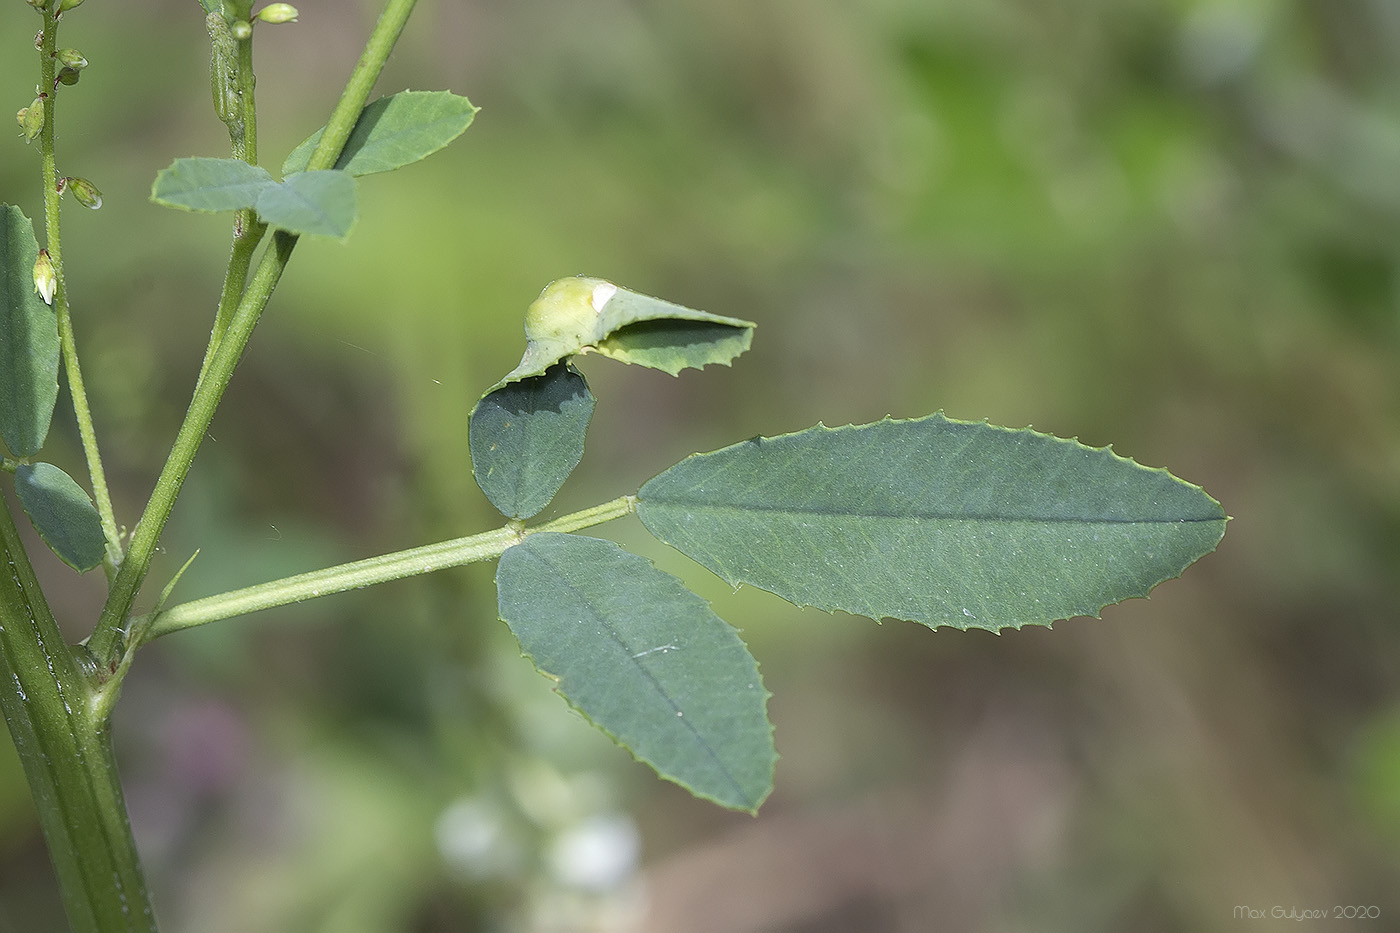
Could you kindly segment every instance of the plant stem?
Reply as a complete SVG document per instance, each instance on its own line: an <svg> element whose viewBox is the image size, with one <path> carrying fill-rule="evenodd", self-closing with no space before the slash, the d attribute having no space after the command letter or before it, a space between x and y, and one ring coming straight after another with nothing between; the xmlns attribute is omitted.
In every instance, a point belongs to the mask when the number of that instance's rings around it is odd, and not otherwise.
<svg viewBox="0 0 1400 933"><path fill-rule="evenodd" d="M0 502L0 671L0 702L28 780L61 889L70 924L79 933L106 933L110 931L155 931L155 925L112 756L107 719L90 716L90 685L64 642L38 586L7 506Z"/></svg>
<svg viewBox="0 0 1400 933"><path fill-rule="evenodd" d="M635 512L636 497L627 496L530 528L515 522L491 531L310 572L180 604L163 611L132 620L134 647L163 635L215 621L412 576L499 557L506 550L530 534L546 531L571 532L618 518Z"/></svg>
<svg viewBox="0 0 1400 933"><path fill-rule="evenodd" d="M51 4L44 12L44 28L40 51L40 87L47 92L44 101L45 119L40 138L42 189L44 193L46 246L57 277L53 306L56 315L64 367L105 541L104 569L110 580L122 560L121 541L105 476L79 362L71 319L63 267L60 216L60 195L54 143L54 135L57 88L56 81L57 17L53 9L58 4Z"/></svg>
<svg viewBox="0 0 1400 933"><path fill-rule="evenodd" d="M89 647L100 665L110 665L119 658L125 648L120 643L123 626L146 575L162 531L191 464L260 315L284 269L298 238L284 231L277 231L257 268L202 379L198 384L171 452L133 535L128 552L114 581ZM310 169L331 167L337 158L417 0L389 0L351 76L311 160Z"/></svg>
<svg viewBox="0 0 1400 933"><path fill-rule="evenodd" d="M233 242L214 323L196 384L202 382L245 289L254 254L267 229L252 208L236 212L233 228ZM253 66L252 36L242 40L234 39L230 33L226 41L235 43L235 72L236 104L227 116L231 154L253 166L258 162L255 81ZM217 28L228 29L228 23L216 21ZM213 67L223 66L216 55Z"/></svg>

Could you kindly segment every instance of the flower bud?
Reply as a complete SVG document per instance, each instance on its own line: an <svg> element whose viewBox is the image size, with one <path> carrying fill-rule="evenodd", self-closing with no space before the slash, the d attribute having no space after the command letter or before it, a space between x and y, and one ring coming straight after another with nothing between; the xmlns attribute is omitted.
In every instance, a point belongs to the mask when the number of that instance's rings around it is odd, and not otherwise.
<svg viewBox="0 0 1400 933"><path fill-rule="evenodd" d="M85 0L60 0L58 8L58 13L62 13L67 11L80 5Z"/></svg>
<svg viewBox="0 0 1400 933"><path fill-rule="evenodd" d="M88 66L88 61L78 50L71 48L67 48L56 51L56 58L62 67L74 69L72 70L79 71Z"/></svg>
<svg viewBox="0 0 1400 933"><path fill-rule="evenodd" d="M277 24L297 21L298 13L297 9L290 4L282 2L270 4L259 11L255 18L268 23Z"/></svg>
<svg viewBox="0 0 1400 933"><path fill-rule="evenodd" d="M48 8L50 0L27 0L28 3L37 10L42 11Z"/></svg>
<svg viewBox="0 0 1400 933"><path fill-rule="evenodd" d="M52 304L53 298L57 283L56 273L47 249L40 249L33 270L35 291L42 297L46 304Z"/></svg>
<svg viewBox="0 0 1400 933"><path fill-rule="evenodd" d="M233 37L238 40L244 41L250 38L252 34L252 27L250 23L246 21L239 20L232 23L230 27L230 31Z"/></svg>
<svg viewBox="0 0 1400 933"><path fill-rule="evenodd" d="M74 68L66 67L62 67L58 72L56 79L58 83L70 86L76 84L80 77L80 72Z"/></svg>
<svg viewBox="0 0 1400 933"><path fill-rule="evenodd" d="M43 129L45 118L42 98L36 98L29 107L24 109L18 114L24 137L27 141L32 141Z"/></svg>
<svg viewBox="0 0 1400 933"><path fill-rule="evenodd" d="M92 210L97 210L102 206L103 197L99 189L91 182L84 178L73 176L66 179L67 189L71 191L76 200L82 205Z"/></svg>

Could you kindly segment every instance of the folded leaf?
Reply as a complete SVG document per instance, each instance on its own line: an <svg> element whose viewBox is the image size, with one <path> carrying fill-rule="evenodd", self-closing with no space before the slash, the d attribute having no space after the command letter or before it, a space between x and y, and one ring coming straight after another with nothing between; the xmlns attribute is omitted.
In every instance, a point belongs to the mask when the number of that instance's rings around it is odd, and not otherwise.
<svg viewBox="0 0 1400 933"><path fill-rule="evenodd" d="M599 278L573 277L551 282L526 312L527 349L521 362L500 384L540 374L560 360L584 352L593 351L625 363L639 364L675 375L685 368L699 368L712 363L728 364L750 346L754 323L702 312L627 290Z"/></svg>
<svg viewBox="0 0 1400 933"><path fill-rule="evenodd" d="M475 478L489 500L507 517L521 519L535 515L549 503L580 460L583 452L585 434L596 402L582 375L566 363L552 366L546 373L509 384L486 394L475 406L469 420L469 441Z"/></svg>
<svg viewBox="0 0 1400 933"><path fill-rule="evenodd" d="M1228 521L1219 504L1198 487L1101 449L1030 431L955 421L936 414L926 418L829 429L822 426L774 438L759 437L709 454L694 455L654 478L639 490L639 517L651 532L735 585L749 582L795 603L879 618L889 616L928 624L996 630L1098 613L1106 605L1146 593L1216 547Z"/></svg>
<svg viewBox="0 0 1400 933"><path fill-rule="evenodd" d="M56 314L35 291L34 268L39 249L31 222L17 206L5 205L0 206L0 433L8 450L17 457L29 457L40 449L46 437L56 402L60 348Z"/></svg>
<svg viewBox="0 0 1400 933"><path fill-rule="evenodd" d="M447 92L406 91L373 101L362 112L334 168L343 170L357 176L392 170L420 160L446 146L470 125L478 109L464 97ZM281 172L285 176L306 170L311 155L324 132L324 127L299 145L284 161Z"/></svg>
<svg viewBox="0 0 1400 933"><path fill-rule="evenodd" d="M99 516L88 494L60 468L47 463L21 464L16 471L16 491L22 506L46 544L67 564L80 572L86 572L101 563L105 552L105 540Z"/></svg>
<svg viewBox="0 0 1400 933"><path fill-rule="evenodd" d="M237 159L194 157L176 159L169 167L159 172L153 185L151 198L155 203L170 207L201 212L223 212L255 207L264 191L278 184L266 170Z"/></svg>
<svg viewBox="0 0 1400 933"><path fill-rule="evenodd" d="M357 217L357 186L354 178L348 173L336 170L296 173L280 183L265 187L259 193L255 207L261 219L271 225L296 234L313 234L345 239L349 234Z"/></svg>
<svg viewBox="0 0 1400 933"><path fill-rule="evenodd" d="M538 670L558 680L558 691L587 718L667 779L726 807L754 812L771 790L776 754L766 710L767 694L754 661L735 630L713 613L706 602L673 577L606 540L544 532L530 535L502 555L497 572L500 614Z"/></svg>

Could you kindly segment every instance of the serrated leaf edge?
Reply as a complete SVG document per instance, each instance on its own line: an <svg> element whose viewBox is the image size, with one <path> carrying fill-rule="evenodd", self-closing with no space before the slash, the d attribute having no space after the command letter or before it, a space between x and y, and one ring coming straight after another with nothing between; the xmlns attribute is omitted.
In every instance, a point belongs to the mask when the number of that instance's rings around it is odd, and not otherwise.
<svg viewBox="0 0 1400 933"><path fill-rule="evenodd" d="M1079 449L1107 453L1115 459L1142 471L1163 474L1173 480L1199 492L1222 511L1220 518L1182 520L1191 522L1206 521L1221 521L1227 523L1232 520L1218 501L1200 486L1176 476L1165 468L1148 466L1114 451L1111 444L1095 447L1083 443L1076 437L1066 438L1036 430L1030 426L1015 428L994 424L987 419L969 421L947 417L941 409L928 415L917 418L897 419L887 415L878 421L859 424L851 423L830 427L820 421L808 428L771 436L757 435L748 441L773 441L814 432L835 434L886 423L907 424L937 419L947 423L970 426L982 426L1009 434L1028 433ZM1180 578L1195 561L1191 561L1176 574L1158 581L1140 592L1130 593L1121 599L1103 603L1091 612L1079 612L1045 621L1023 621L1009 622L992 627L947 622L931 623L921 620L890 616L875 617L840 609L829 609L809 603L793 601L774 593L779 598L801 609L815 609L833 616L839 613L880 621L889 618L926 626L932 630L947 627L958 631L981 630L998 635L1005 629L1020 630L1028 624L1052 629L1054 623L1075 618L1101 619L1104 608L1136 598L1150 599L1150 593L1163 583ZM700 564L737 591L744 586L770 593L761 587L727 575ZM689 455L662 473L691 460L707 458L725 451L734 444L723 448ZM637 495L639 516L641 518L646 500L644 482ZM1215 548L1225 534L1223 527Z"/></svg>

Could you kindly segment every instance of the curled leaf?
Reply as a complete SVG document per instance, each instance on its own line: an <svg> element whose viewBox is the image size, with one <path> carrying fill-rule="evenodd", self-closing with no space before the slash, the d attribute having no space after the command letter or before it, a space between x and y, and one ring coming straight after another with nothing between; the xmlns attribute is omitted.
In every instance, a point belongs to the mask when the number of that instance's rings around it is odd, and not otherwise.
<svg viewBox="0 0 1400 933"><path fill-rule="evenodd" d="M559 361L583 352L594 352L625 363L642 365L675 375L685 368L700 368L712 363L727 364L750 347L754 323L695 310L622 288L602 279L579 276L555 281L545 288L526 314L527 348L521 362L499 385L540 374Z"/></svg>

